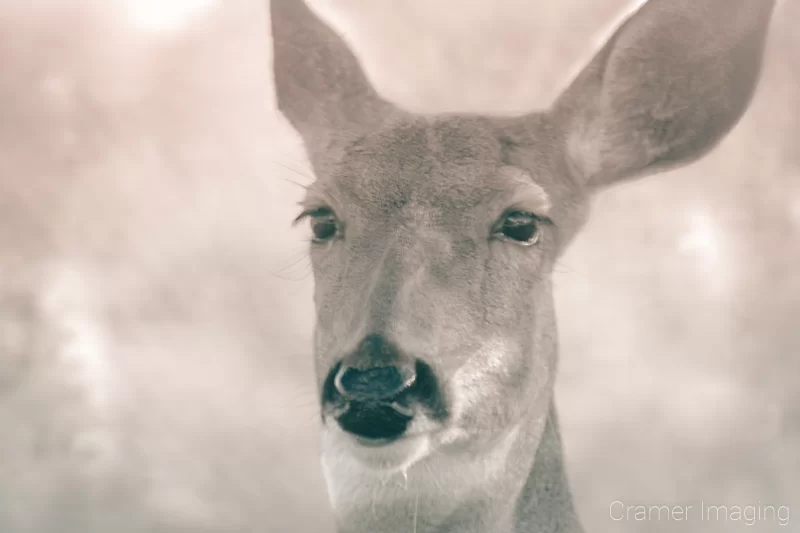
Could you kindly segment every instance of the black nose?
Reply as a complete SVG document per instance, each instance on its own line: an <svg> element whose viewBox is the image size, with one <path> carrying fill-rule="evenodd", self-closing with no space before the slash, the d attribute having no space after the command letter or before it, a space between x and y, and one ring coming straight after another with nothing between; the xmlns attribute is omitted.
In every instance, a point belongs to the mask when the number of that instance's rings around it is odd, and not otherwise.
<svg viewBox="0 0 800 533"><path fill-rule="evenodd" d="M381 335L372 334L367 336L361 341L356 350L343 360L334 377L334 388L347 401L378 403L390 402L404 391L414 385L416 378L414 361L403 356L394 344Z"/></svg>
<svg viewBox="0 0 800 533"><path fill-rule="evenodd" d="M336 375L334 382L337 391L347 400L366 402L383 402L390 401L415 384L416 374L413 367L409 365L403 367L395 365L374 367L361 370L356 368L342 365Z"/></svg>

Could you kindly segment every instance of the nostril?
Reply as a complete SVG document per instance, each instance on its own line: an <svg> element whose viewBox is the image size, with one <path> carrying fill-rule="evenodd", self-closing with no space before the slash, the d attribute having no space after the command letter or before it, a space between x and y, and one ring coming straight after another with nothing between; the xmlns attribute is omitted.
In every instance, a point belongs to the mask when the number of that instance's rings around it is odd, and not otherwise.
<svg viewBox="0 0 800 533"><path fill-rule="evenodd" d="M337 391L347 399L358 400L386 400L394 398L403 391L413 385L416 379L416 373L411 369L405 369L395 366L383 366L364 369L358 369L343 365L338 371L335 377L334 384Z"/></svg>

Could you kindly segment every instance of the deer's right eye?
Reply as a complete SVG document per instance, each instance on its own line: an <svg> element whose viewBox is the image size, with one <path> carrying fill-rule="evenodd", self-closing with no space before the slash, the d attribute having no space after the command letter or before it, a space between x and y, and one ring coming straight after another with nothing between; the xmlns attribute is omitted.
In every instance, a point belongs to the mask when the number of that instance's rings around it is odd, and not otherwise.
<svg viewBox="0 0 800 533"><path fill-rule="evenodd" d="M327 217L323 219L312 219L312 229L314 242L324 242L329 240L336 236L338 232L338 225L335 219Z"/></svg>
<svg viewBox="0 0 800 533"><path fill-rule="evenodd" d="M327 208L319 208L305 213L300 217L307 217L310 221L312 233L312 242L317 243L324 243L332 240L340 235L340 225L335 215L331 209Z"/></svg>

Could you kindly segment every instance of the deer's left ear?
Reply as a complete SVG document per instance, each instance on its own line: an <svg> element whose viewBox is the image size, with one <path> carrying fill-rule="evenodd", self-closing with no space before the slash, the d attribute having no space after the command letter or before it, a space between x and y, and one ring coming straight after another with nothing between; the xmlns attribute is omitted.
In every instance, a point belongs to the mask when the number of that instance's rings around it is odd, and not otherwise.
<svg viewBox="0 0 800 533"><path fill-rule="evenodd" d="M767 30L776 0L650 0L623 24L557 101L551 111L554 122L562 129L570 162L588 186L594 187L687 164L706 154L732 129L747 108L759 80Z"/></svg>

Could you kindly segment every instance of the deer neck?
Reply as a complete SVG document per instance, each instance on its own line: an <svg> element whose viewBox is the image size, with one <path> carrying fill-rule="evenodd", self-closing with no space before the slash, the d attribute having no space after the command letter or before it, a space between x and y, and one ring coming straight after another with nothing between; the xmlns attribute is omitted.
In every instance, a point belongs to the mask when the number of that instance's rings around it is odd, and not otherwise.
<svg viewBox="0 0 800 533"><path fill-rule="evenodd" d="M551 403L548 416L526 421L483 455L450 457L437 454L415 464L405 471L390 473L369 472L355 468L349 469L350 479L342 479L346 469L341 465L337 472L328 471L329 491L337 519L338 533L547 533L581 533L564 470L560 435L554 408Z"/></svg>

